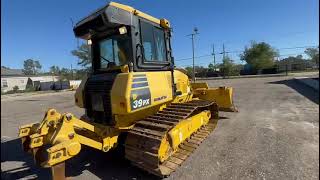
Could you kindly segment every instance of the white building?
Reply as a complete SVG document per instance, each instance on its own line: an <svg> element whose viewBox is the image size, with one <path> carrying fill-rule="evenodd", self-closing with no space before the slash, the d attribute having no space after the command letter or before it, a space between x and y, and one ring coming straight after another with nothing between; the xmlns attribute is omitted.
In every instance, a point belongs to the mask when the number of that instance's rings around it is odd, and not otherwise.
<svg viewBox="0 0 320 180"><path fill-rule="evenodd" d="M10 69L2 67L1 68L1 90L2 92L6 92L12 90L16 85L19 89L20 90L25 90L27 86L31 86L35 87L40 86L40 83L43 82L58 81L60 77L56 76L42 76L26 75L25 76L21 69Z"/></svg>

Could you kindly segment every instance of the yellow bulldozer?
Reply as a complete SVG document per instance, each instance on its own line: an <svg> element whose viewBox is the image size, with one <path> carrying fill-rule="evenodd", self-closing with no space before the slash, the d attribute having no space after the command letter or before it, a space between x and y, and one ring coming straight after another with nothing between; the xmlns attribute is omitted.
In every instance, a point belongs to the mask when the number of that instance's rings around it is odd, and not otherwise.
<svg viewBox="0 0 320 180"><path fill-rule="evenodd" d="M209 88L207 83L190 82L188 76L181 70L175 68L170 41L172 29L168 20L164 19L158 19L126 5L111 2L80 21L75 25L73 30L76 37L86 40L91 49L91 57L92 67L91 71L82 81L75 93L75 104L79 107L85 109L85 115L79 118L70 113L60 113L53 109L49 109L41 122L21 126L19 130L19 136L22 140L22 148L33 155L36 164L51 168L53 179L65 179L65 162L78 154L85 145L89 147L106 152L117 147L123 147L125 157L134 165L148 172L160 177L168 176L179 167L200 144L215 128L219 118L218 111L224 111L237 112L232 100L233 93L231 87L225 87Z"/></svg>

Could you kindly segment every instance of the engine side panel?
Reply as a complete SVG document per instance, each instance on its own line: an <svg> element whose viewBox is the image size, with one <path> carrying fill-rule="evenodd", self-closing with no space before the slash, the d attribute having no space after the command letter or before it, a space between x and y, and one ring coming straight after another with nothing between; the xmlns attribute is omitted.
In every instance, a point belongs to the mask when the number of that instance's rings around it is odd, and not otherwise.
<svg viewBox="0 0 320 180"><path fill-rule="evenodd" d="M140 72L122 73L117 76L114 82L111 92L112 112L114 116L116 122L116 126L120 128L128 128L137 120L141 119L158 111L162 105L172 101L173 97L172 91L171 72L169 71L161 71L159 72Z"/></svg>
<svg viewBox="0 0 320 180"><path fill-rule="evenodd" d="M160 72L144 72L126 73L122 73L118 75L114 82L111 92L112 112L115 114L125 114L132 113L158 105L172 100L172 93L171 76L170 71L164 71Z"/></svg>

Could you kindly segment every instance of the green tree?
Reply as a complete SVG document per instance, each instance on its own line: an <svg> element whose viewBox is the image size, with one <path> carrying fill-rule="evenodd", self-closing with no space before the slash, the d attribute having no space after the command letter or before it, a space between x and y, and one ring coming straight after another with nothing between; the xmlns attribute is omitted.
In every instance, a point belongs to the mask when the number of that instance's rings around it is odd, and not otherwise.
<svg viewBox="0 0 320 180"><path fill-rule="evenodd" d="M214 71L214 66L211 62L208 66L208 68L210 71Z"/></svg>
<svg viewBox="0 0 320 180"><path fill-rule="evenodd" d="M282 61L277 61L276 63L278 66L278 70L280 66L281 67L280 71L284 71L283 70L284 67L289 70L293 71L296 70L303 70L305 69L308 62L308 61L304 60L302 55L297 55L296 57L290 56L281 60Z"/></svg>
<svg viewBox="0 0 320 180"><path fill-rule="evenodd" d="M75 80L82 80L85 76L87 74L87 70L85 69L78 69L80 70L75 70L74 77Z"/></svg>
<svg viewBox="0 0 320 180"><path fill-rule="evenodd" d="M195 66L195 77L206 77L207 75L208 69L202 66ZM189 78L192 78L193 76L193 67L189 67L191 66L185 68L186 72L187 70L187 76L188 74Z"/></svg>
<svg viewBox="0 0 320 180"><path fill-rule="evenodd" d="M60 68L59 67L54 65L55 66L51 66L49 72L51 73L49 74L55 75L59 75L60 73Z"/></svg>
<svg viewBox="0 0 320 180"><path fill-rule="evenodd" d="M308 48L303 52L309 56L312 61L312 62L316 63L316 64L319 69L319 48Z"/></svg>
<svg viewBox="0 0 320 180"><path fill-rule="evenodd" d="M77 57L78 57L79 60L78 64L88 69L92 66L91 65L90 46L84 43L82 45L77 48L79 49L73 50L72 49L71 54Z"/></svg>
<svg viewBox="0 0 320 180"><path fill-rule="evenodd" d="M220 71L224 77L229 76L236 76L240 75L240 71L243 69L243 65L239 64L235 64L231 58L227 56L225 56L222 61L224 62L220 64L218 64L218 67Z"/></svg>
<svg viewBox="0 0 320 180"><path fill-rule="evenodd" d="M9 69L11 68L4 66L0 66L5 69Z"/></svg>
<svg viewBox="0 0 320 180"><path fill-rule="evenodd" d="M241 54L240 55L241 60L243 60L247 62L247 64L251 65L254 70L260 70L266 68L270 68L274 66L274 58L278 56L278 52L274 49L268 44L264 42L256 43L257 42L252 42L251 45L251 47L245 47L245 51Z"/></svg>
<svg viewBox="0 0 320 180"><path fill-rule="evenodd" d="M214 65L211 63L209 63L208 68L209 73L210 72L214 72L218 67L217 63L216 65Z"/></svg>
<svg viewBox="0 0 320 180"><path fill-rule="evenodd" d="M19 88L18 86L14 86L13 88L13 92L16 92L14 93L18 92Z"/></svg>
<svg viewBox="0 0 320 180"><path fill-rule="evenodd" d="M34 75L38 74L42 67L39 61L37 61L32 59L28 59L24 61L24 68L23 70L24 74L29 75Z"/></svg>
<svg viewBox="0 0 320 180"><path fill-rule="evenodd" d="M233 69L233 63L231 59L227 56L225 56L222 61L223 63L221 65L220 70L223 74L223 76L229 76L233 74L231 73Z"/></svg>
<svg viewBox="0 0 320 180"><path fill-rule="evenodd" d="M62 68L59 72L60 80L71 80L72 78L72 74L70 69L66 68Z"/></svg>
<svg viewBox="0 0 320 180"><path fill-rule="evenodd" d="M191 67L186 67L185 70L187 71L187 75L190 77L188 78L192 78L193 76L193 68Z"/></svg>
<svg viewBox="0 0 320 180"><path fill-rule="evenodd" d="M206 68L202 66L195 66L195 76L198 77L206 77L207 76L208 68Z"/></svg>

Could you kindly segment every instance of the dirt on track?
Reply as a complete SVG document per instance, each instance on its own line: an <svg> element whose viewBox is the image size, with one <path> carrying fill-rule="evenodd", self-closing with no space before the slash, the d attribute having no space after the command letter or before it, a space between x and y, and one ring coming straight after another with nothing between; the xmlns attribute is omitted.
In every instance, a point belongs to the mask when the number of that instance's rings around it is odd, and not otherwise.
<svg viewBox="0 0 320 180"><path fill-rule="evenodd" d="M319 94L310 88L295 82L289 77L270 77L268 78L261 78L218 80L211 80L207 81L210 86L220 86L225 85L234 87L234 101L240 113L221 113L222 117L214 131L186 161L178 170L167 179L319 179ZM47 107L54 107L60 111L67 112L72 112L79 117L84 111L74 105L73 92L49 95L10 101L1 101L1 173L2 179L32 178L47 179L49 175L49 169L40 169L33 164L32 158L22 152L20 142L17 138L17 129L19 125L41 120ZM155 177L133 166L127 161L117 156L115 152L105 153L86 148L78 156L67 163L68 175L78 179L150 179Z"/></svg>

